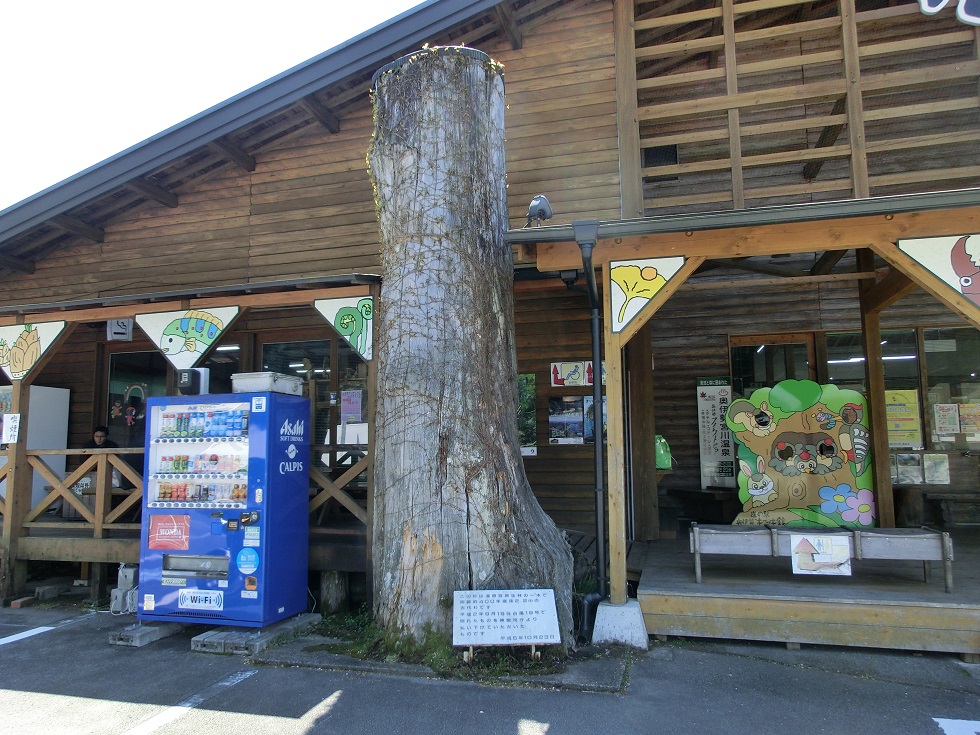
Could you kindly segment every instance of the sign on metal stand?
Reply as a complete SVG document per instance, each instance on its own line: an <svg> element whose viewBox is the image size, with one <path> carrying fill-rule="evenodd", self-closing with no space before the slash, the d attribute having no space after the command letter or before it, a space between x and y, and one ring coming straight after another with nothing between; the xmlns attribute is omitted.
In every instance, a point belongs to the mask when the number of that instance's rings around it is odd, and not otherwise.
<svg viewBox="0 0 980 735"><path fill-rule="evenodd" d="M512 590L499 590L455 591L453 611L453 646L468 646L468 651L463 654L464 661L469 664L474 660L474 646L508 646L531 645L531 658L540 659L540 653L535 646L561 643L554 593L553 589L516 589Z"/></svg>

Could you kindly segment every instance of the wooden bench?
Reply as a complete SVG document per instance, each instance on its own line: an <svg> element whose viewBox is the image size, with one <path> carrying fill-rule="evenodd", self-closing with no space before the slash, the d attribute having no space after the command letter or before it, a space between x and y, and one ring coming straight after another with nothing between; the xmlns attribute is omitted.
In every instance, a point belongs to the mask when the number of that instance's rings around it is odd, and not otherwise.
<svg viewBox="0 0 980 735"><path fill-rule="evenodd" d="M790 557L792 553L790 536L794 534L841 535L847 537L850 557L858 559L893 560L922 560L924 579L928 583L930 575L929 561L943 561L945 589L948 594L953 588L952 571L953 549L950 534L926 528L910 529L847 529L709 525L692 524L690 535L691 551L694 555L696 583L702 583L701 554L719 554Z"/></svg>

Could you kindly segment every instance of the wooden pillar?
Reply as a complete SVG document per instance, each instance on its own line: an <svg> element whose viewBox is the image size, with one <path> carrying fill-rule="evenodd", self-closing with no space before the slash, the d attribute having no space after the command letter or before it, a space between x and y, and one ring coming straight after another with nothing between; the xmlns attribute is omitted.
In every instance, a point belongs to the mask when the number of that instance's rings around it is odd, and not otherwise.
<svg viewBox="0 0 980 735"><path fill-rule="evenodd" d="M615 0L613 9L614 21L617 124L619 140L621 202L621 213L624 218L635 218L644 216L642 176L640 168L642 157L640 145L637 109L637 94L634 19L634 0Z"/></svg>
<svg viewBox="0 0 980 735"><path fill-rule="evenodd" d="M7 478L5 503L6 511L3 517L3 536L0 540L0 599L6 600L23 592L27 577L27 562L17 559L19 539L26 533L23 527L24 520L31 508L32 494L32 472L27 458L26 441L28 422L30 386L26 380L13 380L12 413L20 414L20 421L18 441L9 445L7 458L10 468Z"/></svg>
<svg viewBox="0 0 980 735"><path fill-rule="evenodd" d="M738 108L728 109L728 124L733 208L742 210L745 206L744 179L742 157L740 123L740 112ZM725 42L724 46L726 81L726 93L733 98L738 95L738 82L736 52L736 42L734 0L722 0L723 31Z"/></svg>
<svg viewBox="0 0 980 735"><path fill-rule="evenodd" d="M652 367L652 332L649 321L629 342L625 351L627 382L628 408L626 413L630 446L629 457L629 475L627 482L631 490L634 523L632 537L638 540L659 540L660 531L655 439L655 411L653 399L654 377Z"/></svg>
<svg viewBox="0 0 980 735"><path fill-rule="evenodd" d="M895 528L895 514L893 490L891 477L884 390L885 386L882 356L879 311L871 306L869 297L875 284L868 280L862 280L859 284L859 295L861 312L862 334L864 344L868 413L867 420L872 432L872 455L875 492L879 525L884 528ZM874 272L874 253L866 249L857 249L858 269L864 272Z"/></svg>
<svg viewBox="0 0 980 735"><path fill-rule="evenodd" d="M619 335L612 333L611 317L607 311L604 323L604 356L606 376L607 416L607 472L609 575L609 595L611 603L621 605L627 602L626 571L625 484L624 466L625 462L625 418L624 405L623 354ZM609 267L607 263L604 267L603 283L609 283L605 273Z"/></svg>
<svg viewBox="0 0 980 735"><path fill-rule="evenodd" d="M856 17L855 0L839 0L842 29L842 51L847 86L846 103L848 140L851 152L852 191L855 198L868 198L870 193L863 107L863 99L858 36Z"/></svg>

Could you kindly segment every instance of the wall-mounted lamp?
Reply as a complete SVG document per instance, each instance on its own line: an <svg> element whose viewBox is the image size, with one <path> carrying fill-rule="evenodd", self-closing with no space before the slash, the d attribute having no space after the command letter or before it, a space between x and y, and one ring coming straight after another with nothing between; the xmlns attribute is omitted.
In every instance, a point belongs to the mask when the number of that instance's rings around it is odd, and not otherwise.
<svg viewBox="0 0 980 735"><path fill-rule="evenodd" d="M553 211L547 198L543 195L536 195L530 202L525 228L530 227L533 220L539 226L542 221L553 218Z"/></svg>
<svg viewBox="0 0 980 735"><path fill-rule="evenodd" d="M577 282L579 275L579 270L559 270L559 276L564 283L570 288Z"/></svg>

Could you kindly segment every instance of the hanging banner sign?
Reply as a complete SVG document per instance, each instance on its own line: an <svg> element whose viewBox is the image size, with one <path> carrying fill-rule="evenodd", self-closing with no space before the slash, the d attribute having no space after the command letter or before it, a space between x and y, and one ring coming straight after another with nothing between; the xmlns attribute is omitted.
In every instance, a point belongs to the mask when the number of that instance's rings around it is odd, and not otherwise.
<svg viewBox="0 0 980 735"><path fill-rule="evenodd" d="M374 310L373 297L358 297L314 300L314 306L355 351L366 361L373 359L373 316Z"/></svg>
<svg viewBox="0 0 980 735"><path fill-rule="evenodd" d="M697 395L701 476L701 489L711 487L736 487L735 454L732 434L725 423L725 416L731 401L731 386L728 377L719 378L699 378L697 382Z"/></svg>
<svg viewBox="0 0 980 735"><path fill-rule="evenodd" d="M137 323L176 369L185 369L193 367L235 319L240 311L238 306L205 309L137 314L135 318Z"/></svg>
<svg viewBox="0 0 980 735"><path fill-rule="evenodd" d="M58 321L0 327L0 366L11 380L22 380L65 328L66 322Z"/></svg>

